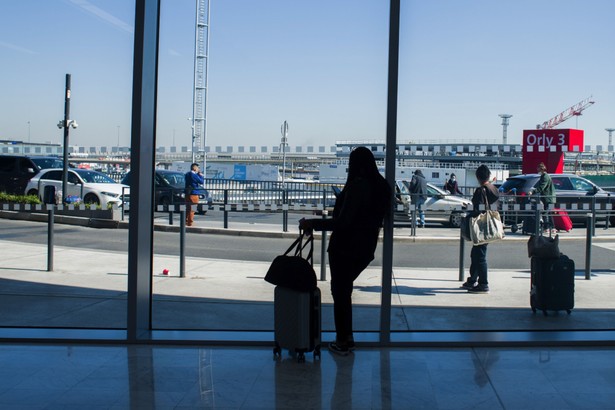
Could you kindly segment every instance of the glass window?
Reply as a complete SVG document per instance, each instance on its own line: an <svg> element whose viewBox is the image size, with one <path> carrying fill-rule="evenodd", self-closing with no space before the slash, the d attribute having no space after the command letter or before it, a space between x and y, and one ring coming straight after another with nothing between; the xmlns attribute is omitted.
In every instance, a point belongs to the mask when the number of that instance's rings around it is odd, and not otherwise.
<svg viewBox="0 0 615 410"><path fill-rule="evenodd" d="M561 177L555 176L556 177L552 177L552 182L556 190L572 190L573 188L569 178L565 177Z"/></svg>
<svg viewBox="0 0 615 410"><path fill-rule="evenodd" d="M62 181L62 171L56 170L52 171L49 171L42 175L40 179L43 180L49 180Z"/></svg>
<svg viewBox="0 0 615 410"><path fill-rule="evenodd" d="M578 191L591 192L594 190L594 186L590 183L587 181L583 180L579 178L571 178L572 185L574 186L574 190Z"/></svg>

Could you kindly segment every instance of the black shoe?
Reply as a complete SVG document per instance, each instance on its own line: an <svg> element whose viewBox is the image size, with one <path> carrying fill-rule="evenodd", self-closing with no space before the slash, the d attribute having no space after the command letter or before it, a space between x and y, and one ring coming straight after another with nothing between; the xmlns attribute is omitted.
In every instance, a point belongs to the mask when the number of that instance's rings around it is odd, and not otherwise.
<svg viewBox="0 0 615 410"><path fill-rule="evenodd" d="M348 345L342 345L335 343L337 342L333 342L329 344L329 351L336 354L343 356L347 356L350 352Z"/></svg>
<svg viewBox="0 0 615 410"><path fill-rule="evenodd" d="M489 293L489 286L487 285L481 284L477 284L477 285L470 289L468 289L468 292L475 293Z"/></svg>
<svg viewBox="0 0 615 410"><path fill-rule="evenodd" d="M469 277L468 277L467 281L462 284L460 288L468 290L473 288L477 286L477 283L474 281Z"/></svg>

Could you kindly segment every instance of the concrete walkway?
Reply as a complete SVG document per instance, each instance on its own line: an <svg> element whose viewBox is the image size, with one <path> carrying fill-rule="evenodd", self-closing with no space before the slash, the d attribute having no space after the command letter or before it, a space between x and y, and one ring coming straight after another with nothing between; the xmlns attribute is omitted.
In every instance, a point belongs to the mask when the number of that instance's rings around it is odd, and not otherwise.
<svg viewBox="0 0 615 410"><path fill-rule="evenodd" d="M469 294L460 288L457 269L417 269L394 266L392 330L452 330L615 329L615 270L593 273L591 282L584 280L583 266L577 266L576 305L572 314L533 315L529 307L529 261L527 270L489 270L496 285L489 294ZM2 255L0 263L0 310L0 326L126 328L127 253L55 247L53 272L47 272L46 246L0 240ZM154 303L153 308L153 326L158 329L270 330L273 326L273 286L262 280L270 264L261 262L198 258L186 258L186 278L178 277L178 256L155 255L153 274ZM381 267L370 267L354 282L355 330L374 331L379 328L381 295ZM294 237L297 231L282 234L280 225L235 223L233 229L223 229L220 222L210 218L197 218L197 223L188 231L240 235L279 235ZM458 230L437 228L418 229L416 237L411 237L409 228L395 229L395 241L458 241ZM333 325L329 283L319 282L323 297L323 330L330 331ZM599 228L594 244L615 251L615 229L603 230ZM561 235L561 240L585 238L585 230L580 228ZM527 241L527 236L507 233L506 241ZM157 220L156 229L178 229L178 225L168 226L168 219L162 223Z"/></svg>

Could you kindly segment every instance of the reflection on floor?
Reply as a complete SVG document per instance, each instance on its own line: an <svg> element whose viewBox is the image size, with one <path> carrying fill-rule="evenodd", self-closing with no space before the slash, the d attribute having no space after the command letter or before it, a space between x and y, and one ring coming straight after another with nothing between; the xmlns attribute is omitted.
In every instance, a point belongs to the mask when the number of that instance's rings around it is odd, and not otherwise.
<svg viewBox="0 0 615 410"><path fill-rule="evenodd" d="M0 409L175 409L210 408L275 409L320 408L343 409L542 409L615 409L615 351L607 348L556 348L360 349L347 357L340 357L324 350L321 361L308 355L305 363L299 363L285 352L281 360L274 360L271 348L239 348L123 346L24 345L0 344Z"/></svg>

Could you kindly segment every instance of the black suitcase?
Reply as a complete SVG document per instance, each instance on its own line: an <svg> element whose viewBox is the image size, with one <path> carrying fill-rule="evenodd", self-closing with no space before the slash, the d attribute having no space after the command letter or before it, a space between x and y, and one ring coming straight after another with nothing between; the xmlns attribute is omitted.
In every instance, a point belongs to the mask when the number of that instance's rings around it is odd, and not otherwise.
<svg viewBox="0 0 615 410"><path fill-rule="evenodd" d="M574 307L575 267L574 261L562 254L558 259L547 259L535 257L531 257L531 278L530 305L534 313L538 310L542 310L546 316L548 310L557 311L565 309L569 315Z"/></svg>
<svg viewBox="0 0 615 410"><path fill-rule="evenodd" d="M321 294L319 289L307 292L298 291L281 286L276 286L274 293L274 328L275 338L274 357L280 357L282 348L287 349L292 353L297 354L299 363L305 361L305 353L313 352L314 358L320 358L321 334Z"/></svg>
<svg viewBox="0 0 615 410"><path fill-rule="evenodd" d="M536 231L536 226L537 220L535 216L536 215L528 215L523 218L522 231L523 234L535 235Z"/></svg>

